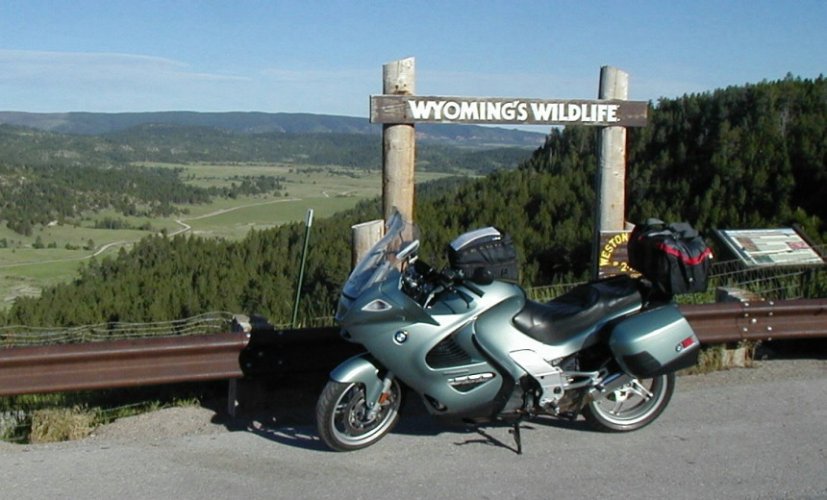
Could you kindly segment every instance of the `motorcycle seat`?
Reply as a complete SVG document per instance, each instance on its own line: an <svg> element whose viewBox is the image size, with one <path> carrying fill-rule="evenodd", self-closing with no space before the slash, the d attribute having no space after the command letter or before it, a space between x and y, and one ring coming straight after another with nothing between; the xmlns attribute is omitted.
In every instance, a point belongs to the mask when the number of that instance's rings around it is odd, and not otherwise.
<svg viewBox="0 0 827 500"><path fill-rule="evenodd" d="M513 323L518 330L539 341L549 345L559 345L578 335L597 332L605 323L642 305L642 300L637 281L626 275L621 275L581 285L545 304L528 300L524 308L513 318Z"/></svg>

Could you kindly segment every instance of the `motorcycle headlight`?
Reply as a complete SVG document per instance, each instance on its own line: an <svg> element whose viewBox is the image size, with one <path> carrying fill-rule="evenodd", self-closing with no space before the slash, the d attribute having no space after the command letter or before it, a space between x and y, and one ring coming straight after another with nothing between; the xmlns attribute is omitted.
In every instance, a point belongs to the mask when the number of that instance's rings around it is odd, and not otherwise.
<svg viewBox="0 0 827 500"><path fill-rule="evenodd" d="M383 300L377 299L362 307L362 311L373 312L380 312L385 311L392 308L392 306Z"/></svg>

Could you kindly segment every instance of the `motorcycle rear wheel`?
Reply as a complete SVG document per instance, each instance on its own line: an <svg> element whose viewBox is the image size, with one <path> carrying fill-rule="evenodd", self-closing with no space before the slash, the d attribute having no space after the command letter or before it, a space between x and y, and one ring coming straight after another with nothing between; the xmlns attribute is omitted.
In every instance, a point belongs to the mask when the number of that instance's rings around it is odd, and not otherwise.
<svg viewBox="0 0 827 500"><path fill-rule="evenodd" d="M316 422L319 436L326 445L335 451L351 451L367 447L378 441L391 431L398 421L402 395L399 383L395 379L391 386L388 397L377 414L371 419L365 397L365 387L360 383L341 383L330 380L326 385L318 400L316 408Z"/></svg>
<svg viewBox="0 0 827 500"><path fill-rule="evenodd" d="M640 429L655 420L663 411L669 403L675 387L675 376L673 372L648 379L635 379L602 398L591 402L584 408L583 415L590 426L596 430L606 432L626 432Z"/></svg>

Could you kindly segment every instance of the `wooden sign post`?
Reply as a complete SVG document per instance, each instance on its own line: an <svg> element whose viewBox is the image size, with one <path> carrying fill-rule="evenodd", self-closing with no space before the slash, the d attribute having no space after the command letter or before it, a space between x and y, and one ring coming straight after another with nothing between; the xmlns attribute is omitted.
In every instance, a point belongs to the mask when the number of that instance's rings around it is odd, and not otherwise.
<svg viewBox="0 0 827 500"><path fill-rule="evenodd" d="M384 123L383 129L383 215L386 222L396 208L407 220L413 220L414 208L415 134L414 124L398 121ZM415 61L413 57L389 63L383 66L383 92L387 95L403 98L415 93Z"/></svg>
<svg viewBox="0 0 827 500"><path fill-rule="evenodd" d="M395 206L408 220L413 220L415 147L414 124L422 122L447 123L568 126L569 125L602 126L596 184L597 198L594 254L595 274L604 262L619 263L612 260L625 226L625 127L646 126L648 115L648 101L628 101L628 74L608 66L601 68L599 100L548 100L528 98L491 98L444 96L416 96L414 90L414 58L409 58L386 64L383 68L383 95L370 97L370 122L383 124L383 208L386 221ZM609 247L602 244L604 237L609 239ZM611 256L604 255L610 246Z"/></svg>
<svg viewBox="0 0 827 500"><path fill-rule="evenodd" d="M600 133L596 182L596 199L593 262L592 278L597 278L603 275L627 271L629 263L624 252L622 259L617 251L625 252L628 235L625 226L626 133L626 129L622 126L611 125L603 128ZM599 99L624 100L628 99L628 74L616 68L605 66L601 68L599 94ZM617 244L622 239L623 245Z"/></svg>

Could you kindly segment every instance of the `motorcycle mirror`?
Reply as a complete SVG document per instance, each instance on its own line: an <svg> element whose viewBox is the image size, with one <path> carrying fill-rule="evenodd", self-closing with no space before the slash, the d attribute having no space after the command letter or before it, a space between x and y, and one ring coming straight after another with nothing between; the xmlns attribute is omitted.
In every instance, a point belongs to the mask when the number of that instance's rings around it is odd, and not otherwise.
<svg viewBox="0 0 827 500"><path fill-rule="evenodd" d="M415 252L419 248L420 240L414 240L406 246L399 251L396 255L396 260L401 261L405 259Z"/></svg>

